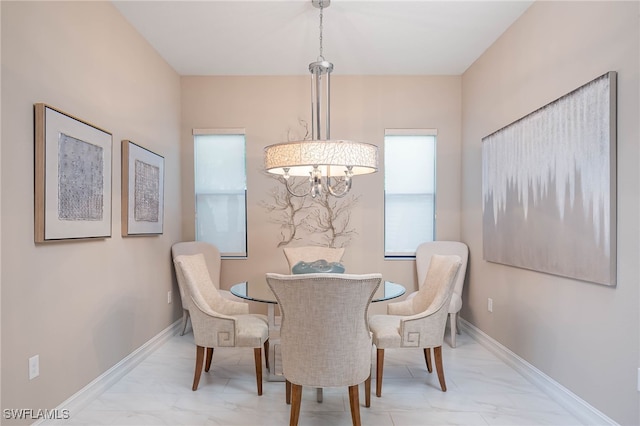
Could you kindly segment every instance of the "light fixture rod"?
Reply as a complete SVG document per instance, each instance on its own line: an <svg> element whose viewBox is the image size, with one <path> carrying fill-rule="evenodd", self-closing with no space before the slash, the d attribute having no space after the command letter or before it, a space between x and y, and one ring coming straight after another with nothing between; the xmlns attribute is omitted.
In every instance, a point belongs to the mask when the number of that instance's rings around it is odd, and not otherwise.
<svg viewBox="0 0 640 426"><path fill-rule="evenodd" d="M352 189L352 176L377 172L378 165L378 148L374 145L342 139L332 140L330 133L330 75L333 70L333 64L323 58L323 9L329 6L331 0L312 0L313 7L320 8L320 35L319 40L320 48L318 60L309 64L309 70L312 78L311 87L311 107L312 111L311 124L312 140L301 140L285 142L267 146L264 151L266 172L283 176L287 190L292 196L301 197L308 195L315 197L325 194L337 197L343 197ZM304 178L308 180L309 190L299 194L293 192L301 186L291 180Z"/></svg>
<svg viewBox="0 0 640 426"><path fill-rule="evenodd" d="M312 110L311 119L311 125L312 129L311 136L312 140L317 140L318 138L319 121L318 114L315 113L318 109L319 98L317 95L318 86L315 71L314 69L310 69L312 77L311 92L311 112Z"/></svg>
<svg viewBox="0 0 640 426"><path fill-rule="evenodd" d="M312 5L317 8L321 8L321 7L325 8L330 6L331 2L331 0L312 0Z"/></svg>
<svg viewBox="0 0 640 426"><path fill-rule="evenodd" d="M326 75L326 101L327 105L325 109L325 140L331 140L330 131L330 92L331 94L330 87L330 71Z"/></svg>

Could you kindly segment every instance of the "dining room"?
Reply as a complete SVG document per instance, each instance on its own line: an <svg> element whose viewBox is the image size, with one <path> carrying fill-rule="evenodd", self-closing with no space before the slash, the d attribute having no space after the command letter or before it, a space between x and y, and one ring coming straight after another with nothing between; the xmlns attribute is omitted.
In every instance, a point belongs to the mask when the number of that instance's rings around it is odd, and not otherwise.
<svg viewBox="0 0 640 426"><path fill-rule="evenodd" d="M217 71L181 70L167 59L137 17L152 14L160 23L176 14L181 2L0 2L2 46L1 237L2 398L3 424L29 424L46 419L32 415L39 410L69 410L71 424L104 424L149 423L277 424L287 423L289 413L283 382L263 380L263 396L255 395L254 357L238 348L215 350L211 372L203 372L197 391L191 391L196 352L190 324L181 336L183 308L170 247L194 239L218 225L198 226L197 139L204 135L241 136L241 167L224 168L222 183L239 175L245 179L241 194L244 205L232 211L241 228L240 245L222 250L219 287L226 292L239 283L264 282L267 273L288 274L292 271L283 249L304 246L345 248L341 260L347 274L381 274L383 282L397 283L407 291L392 300L378 300L370 305L369 315L385 315L389 304L404 301L421 286L414 250L400 253L390 243L388 157L393 137L411 135L432 141L433 199L428 240L463 242L470 249L454 347L449 333L443 334L442 357L448 389L443 393L436 372L427 373L421 352L386 349L383 396L372 396L370 409L361 404L362 424L625 424L640 424L638 381L640 362L640 235L639 144L640 42L639 3L622 1L461 2L404 2L390 13L383 2L334 1L324 14L325 56L336 64L331 86L331 135L375 146L378 157L376 172L352 177L351 189L343 196L289 196L284 177L265 172L265 147L311 138L311 91L308 64L318 56L318 9L305 2L188 2L190 7L213 8L217 26L233 34L231 12L242 13L249 23L262 29L268 6L284 21L262 36L236 35L234 47L212 53L198 44L174 49L205 57ZM485 139L611 71L616 74L613 168L608 186L614 221L609 229L609 281L603 283L487 259L484 187L483 146ZM37 161L36 104L44 104L65 116L109 135L109 185L99 186L109 204L102 217L107 234L49 238L42 175L47 166ZM146 149L162 164L161 227L139 233L128 229L126 190L134 194L135 184L124 171L134 145ZM386 47L383 21L413 30L455 19L464 10L477 12L453 33L466 39L417 39L405 46L391 43L409 59L404 71L366 66L381 61L370 46ZM321 404L310 390L304 395L300 424L350 424L348 394L339 389L327 391ZM486 30L481 24L503 16L502 26L457 69L430 68L438 56L459 55ZM290 39L295 19L304 21L300 43L279 52L280 65L295 65L297 71L267 71L259 57L275 41ZM410 236L426 225L407 214L396 220ZM423 181L421 171L400 165L398 174L412 184ZM559 247L560 230L539 233L549 247ZM267 315L269 306L261 301L247 301L251 314ZM575 219L581 210L572 208L572 191L558 197ZM244 51L255 68L230 70ZM377 30L358 37L360 20L372 19ZM449 15L429 15L421 3L443 8ZM554 265L569 263L569 249L550 259ZM175 29L189 35L189 21L178 19ZM511 242L521 237L516 225L505 232ZM158 398L135 399L155 387ZM327 211L336 213L328 224L322 219ZM423 55L417 49L436 48ZM217 153L229 154L228 144Z"/></svg>

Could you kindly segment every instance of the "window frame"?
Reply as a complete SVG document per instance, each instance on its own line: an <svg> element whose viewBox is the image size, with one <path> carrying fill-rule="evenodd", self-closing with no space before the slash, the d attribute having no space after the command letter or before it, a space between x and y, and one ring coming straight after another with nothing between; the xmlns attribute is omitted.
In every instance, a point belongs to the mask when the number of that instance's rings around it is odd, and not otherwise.
<svg viewBox="0 0 640 426"><path fill-rule="evenodd" d="M429 136L434 138L433 145L433 193L423 193L426 195L432 195L433 199L433 207L432 240L425 241L435 241L437 233L437 146L437 139L438 131L434 128L415 128L391 129L385 129L383 144L383 149L385 153L385 177L383 185L383 250L385 260L394 260L415 259L416 256L415 251L411 252L395 252L387 251L387 237L386 233L387 227L387 186L386 179L387 171L386 156L387 136Z"/></svg>
<svg viewBox="0 0 640 426"><path fill-rule="evenodd" d="M197 193L196 188L197 164L197 159L196 136L231 136L233 135L242 136L244 141L244 173L245 177L244 186L244 190L232 191L228 190L212 193L209 195L224 194L236 194L240 195L243 191L244 199L244 252L225 252L220 248L221 259L244 259L248 258L248 214L247 191L247 149L246 130L243 128L219 128L195 129L192 130L193 144L193 152L194 168L193 172L194 184L193 192L194 196L194 239L198 240L198 195L207 195L204 193Z"/></svg>

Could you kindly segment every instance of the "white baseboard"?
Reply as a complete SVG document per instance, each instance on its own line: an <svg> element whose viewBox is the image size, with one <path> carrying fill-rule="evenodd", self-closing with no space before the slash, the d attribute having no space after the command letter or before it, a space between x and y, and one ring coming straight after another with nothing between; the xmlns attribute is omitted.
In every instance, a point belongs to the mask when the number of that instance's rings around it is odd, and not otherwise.
<svg viewBox="0 0 640 426"><path fill-rule="evenodd" d="M617 423L598 410L596 409L529 363L495 340L462 318L459 318L461 328L480 344L485 347L514 369L579 419L584 425L619 425Z"/></svg>
<svg viewBox="0 0 640 426"><path fill-rule="evenodd" d="M78 412L84 408L98 397L106 390L118 381L159 347L176 334L181 331L182 318L169 326L119 362L62 403L52 411L59 412L66 410L71 413ZM32 424L36 425L54 424L55 420L41 420Z"/></svg>

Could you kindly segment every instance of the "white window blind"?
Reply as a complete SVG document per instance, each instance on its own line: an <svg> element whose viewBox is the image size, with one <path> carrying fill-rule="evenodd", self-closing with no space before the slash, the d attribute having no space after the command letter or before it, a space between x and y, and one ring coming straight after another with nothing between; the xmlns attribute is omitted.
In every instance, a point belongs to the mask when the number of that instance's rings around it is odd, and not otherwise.
<svg viewBox="0 0 640 426"><path fill-rule="evenodd" d="M216 246L224 257L247 257L246 182L246 148L244 129L213 130L194 130L194 147L196 218L196 240L208 242Z"/></svg>
<svg viewBox="0 0 640 426"><path fill-rule="evenodd" d="M435 240L435 175L436 131L431 129L387 129L385 133L384 150L385 194L384 198L385 218L385 257L414 257L417 246L423 242Z"/></svg>

